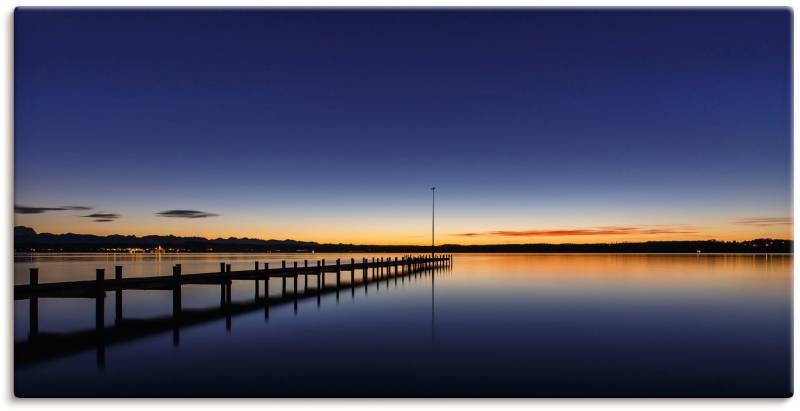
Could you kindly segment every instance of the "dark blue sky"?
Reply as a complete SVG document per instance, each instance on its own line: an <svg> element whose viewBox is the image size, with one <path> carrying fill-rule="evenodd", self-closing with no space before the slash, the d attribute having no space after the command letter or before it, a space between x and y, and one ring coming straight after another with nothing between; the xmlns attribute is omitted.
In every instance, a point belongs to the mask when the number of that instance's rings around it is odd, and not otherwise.
<svg viewBox="0 0 800 411"><path fill-rule="evenodd" d="M18 9L15 15L15 98L16 204L38 207L84 205L122 217L99 224L70 211L17 215L18 222L53 231L209 234L353 241L424 242L430 184L439 186L442 236L451 242L548 241L535 235L508 238L488 233L496 231L668 226L671 232L647 234L645 238L691 236L741 238L786 231L787 224L760 226L736 223L743 219L791 216L791 14L787 9L723 11L523 10L493 11L160 10L112 11ZM220 215L201 219L172 219L153 215L168 209L202 210ZM597 241L595 237L574 236L567 241Z"/></svg>

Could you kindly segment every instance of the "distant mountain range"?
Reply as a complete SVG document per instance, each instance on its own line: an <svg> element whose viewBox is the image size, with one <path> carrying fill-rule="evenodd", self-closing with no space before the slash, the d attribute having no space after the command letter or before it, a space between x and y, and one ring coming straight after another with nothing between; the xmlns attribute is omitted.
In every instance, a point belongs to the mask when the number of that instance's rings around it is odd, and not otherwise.
<svg viewBox="0 0 800 411"><path fill-rule="evenodd" d="M63 234L37 233L33 228L17 225L14 229L14 246L16 252L45 251L71 252L123 251L127 249L151 250L160 248L166 251L199 252L366 252L412 252L419 253L430 252L430 246L408 245L374 245L330 244L292 240L267 240L235 237L211 239L199 237L157 236L111 235L107 236L67 233ZM436 252L501 252L520 253L524 252L557 253L691 253L699 252L715 253L791 253L793 249L793 240L769 239L756 239L742 242L709 240L699 241L656 241L633 243L628 242L588 244L519 244L463 245L451 244L437 245Z"/></svg>

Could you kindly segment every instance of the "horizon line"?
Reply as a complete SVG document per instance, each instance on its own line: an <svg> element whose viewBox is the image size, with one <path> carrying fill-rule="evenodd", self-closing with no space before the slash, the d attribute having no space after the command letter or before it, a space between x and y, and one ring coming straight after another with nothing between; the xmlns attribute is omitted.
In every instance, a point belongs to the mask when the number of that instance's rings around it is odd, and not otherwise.
<svg viewBox="0 0 800 411"><path fill-rule="evenodd" d="M303 243L313 243L319 245L340 245L363 246L394 247L430 247L432 244L392 244L366 243L324 242L301 240L288 238L284 239L243 237L233 237L235 236L211 238L198 235L186 236L171 234L149 234L145 235L127 234L110 234L106 235L68 232L59 233L39 232L32 227L19 225L15 225L13 229L22 228L28 228L34 231L35 235L49 234L54 235L76 235L93 236L102 238L115 236L139 238L152 237L171 237L184 239L193 238L203 239L207 241L228 240L277 241ZM732 243L740 243L760 240L781 241L794 241L790 238L757 237L752 239L742 240L719 240L715 238L683 240L658 240L636 241L598 242L577 243L573 242L540 242L506 243L467 244L455 243L448 243L436 244L435 247L455 246L462 247L493 247L531 245L585 245L637 244L652 243L676 243L709 242Z"/></svg>

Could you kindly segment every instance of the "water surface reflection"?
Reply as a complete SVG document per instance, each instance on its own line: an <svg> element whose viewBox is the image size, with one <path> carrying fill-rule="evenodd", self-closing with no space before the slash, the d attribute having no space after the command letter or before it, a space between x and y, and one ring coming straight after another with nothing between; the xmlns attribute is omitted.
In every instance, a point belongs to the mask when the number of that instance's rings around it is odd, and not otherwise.
<svg viewBox="0 0 800 411"><path fill-rule="evenodd" d="M177 345L174 332L173 297L169 291L125 292L124 318L141 328L105 347L100 368L90 335L73 337L94 327L94 302L82 300L40 300L40 332L64 333L82 344L79 350L55 353L74 343L59 343L48 349L26 347L41 358L15 363L15 391L17 395L315 395L440 396L444 395L583 396L653 395L672 396L714 395L785 396L791 392L791 255L493 255L456 255L453 268L378 281L351 288L332 289L318 295L302 293L295 306L292 298L271 307L267 318L262 303L254 299L253 282L233 282L229 312L219 305L219 288L185 285L181 294L182 310ZM173 263L182 263L185 273L212 271L219 261L230 261L235 270L251 268L254 260L359 258L363 255L260 255L161 256L161 260L122 261L127 272L150 275L157 266L166 274ZM15 281L24 283L28 266L39 265L43 282L91 278L94 269L121 263L106 256L86 256L15 263ZM28 336L28 302L15 302L15 355L19 357ZM114 329L114 297L106 299L105 326ZM280 299L280 282L272 281L270 293Z"/></svg>

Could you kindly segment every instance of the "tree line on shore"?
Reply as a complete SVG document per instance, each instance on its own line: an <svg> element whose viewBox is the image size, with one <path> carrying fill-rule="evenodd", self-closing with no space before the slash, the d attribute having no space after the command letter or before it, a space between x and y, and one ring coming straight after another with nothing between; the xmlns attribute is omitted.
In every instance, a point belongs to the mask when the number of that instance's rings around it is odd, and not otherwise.
<svg viewBox="0 0 800 411"><path fill-rule="evenodd" d="M224 252L398 252L424 253L432 251L430 245L368 245L319 243L293 240L268 240L245 238L228 238L208 239L200 237L112 235L106 236L67 233L63 234L39 233L29 227L17 226L14 230L14 247L16 252L82 252L135 251ZM746 241L722 241L712 240L690 241L665 241L598 243L589 244L567 243L555 244L543 243L466 245L452 244L436 245L436 252L453 253L662 253L792 253L794 241L782 239L755 239Z"/></svg>

